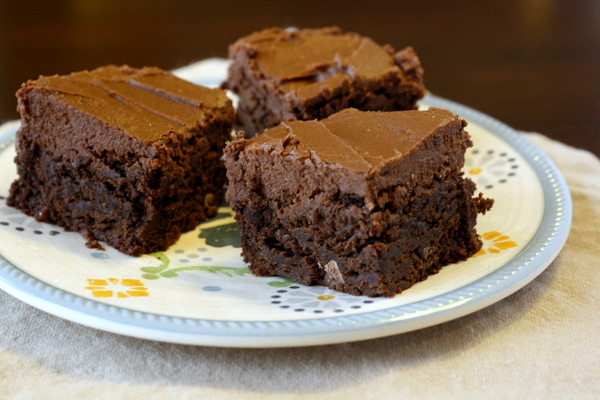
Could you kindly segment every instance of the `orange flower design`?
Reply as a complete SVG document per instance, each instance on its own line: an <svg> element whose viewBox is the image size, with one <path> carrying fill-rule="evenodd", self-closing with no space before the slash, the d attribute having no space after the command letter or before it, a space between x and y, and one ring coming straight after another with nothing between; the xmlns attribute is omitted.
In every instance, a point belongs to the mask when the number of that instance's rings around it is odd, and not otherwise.
<svg viewBox="0 0 600 400"><path fill-rule="evenodd" d="M491 254L499 253L504 250L518 246L518 244L513 241L509 240L509 236L503 235L496 231L491 231L481 235L483 242L483 246L473 257L479 256L488 253L493 253Z"/></svg>
<svg viewBox="0 0 600 400"><path fill-rule="evenodd" d="M144 283L136 279L123 279L110 278L106 279L86 279L90 285L84 288L90 290L93 296L99 298L106 298L115 296L120 298L135 297L142 297L149 296L148 290L145 286Z"/></svg>

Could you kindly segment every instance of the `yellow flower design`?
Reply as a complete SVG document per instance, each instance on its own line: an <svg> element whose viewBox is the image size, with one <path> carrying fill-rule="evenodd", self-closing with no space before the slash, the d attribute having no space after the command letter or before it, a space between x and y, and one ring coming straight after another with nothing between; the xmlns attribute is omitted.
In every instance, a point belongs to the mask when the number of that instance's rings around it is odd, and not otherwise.
<svg viewBox="0 0 600 400"><path fill-rule="evenodd" d="M509 236L503 235L496 231L491 231L481 235L483 242L483 246L473 257L479 256L488 253L493 253L491 254L499 253L504 250L518 246L518 244L513 241L509 240Z"/></svg>
<svg viewBox="0 0 600 400"><path fill-rule="evenodd" d="M491 189L498 184L503 184L516 175L519 167L519 165L516 158L506 152L498 152L492 149L485 151L478 149L473 149L467 153L465 161L465 173L476 183L478 187L486 189Z"/></svg>
<svg viewBox="0 0 600 400"><path fill-rule="evenodd" d="M142 297L149 296L148 290L145 286L144 283L136 279L123 279L110 278L106 279L86 279L90 285L84 288L90 290L93 296L99 298L106 298L115 296L120 298L135 297Z"/></svg>
<svg viewBox="0 0 600 400"><path fill-rule="evenodd" d="M324 301L331 300L335 298L335 296L331 295L319 295L321 296L317 296L316 299Z"/></svg>

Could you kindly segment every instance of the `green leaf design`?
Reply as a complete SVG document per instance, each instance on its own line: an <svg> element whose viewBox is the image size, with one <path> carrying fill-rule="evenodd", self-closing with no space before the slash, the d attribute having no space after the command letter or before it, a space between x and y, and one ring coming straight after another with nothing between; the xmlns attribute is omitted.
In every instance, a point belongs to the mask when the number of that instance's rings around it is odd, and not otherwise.
<svg viewBox="0 0 600 400"><path fill-rule="evenodd" d="M229 245L237 248L241 248L240 238L237 221L209 228L201 228L201 231L198 237L205 239L206 244L213 247L224 247Z"/></svg>
<svg viewBox="0 0 600 400"><path fill-rule="evenodd" d="M223 274L230 277L234 275L243 276L251 273L250 269L246 267L237 268L233 267L213 266L192 266L169 269L170 261L168 257L162 252L156 252L149 255L159 260L159 266L154 267L152 266L141 267L140 270L146 274L142 274L142 278L153 280L161 278L174 278L178 277L180 272L187 271L204 271L216 274Z"/></svg>
<svg viewBox="0 0 600 400"><path fill-rule="evenodd" d="M247 267L243 267L245 268L236 268L234 272L235 273L240 276L249 275L247 274L252 275L252 274L251 270Z"/></svg>
<svg viewBox="0 0 600 400"><path fill-rule="evenodd" d="M155 258L159 261L159 265L155 267L148 266L139 268L144 272L152 274L157 274L163 271L169 267L170 261L168 257L162 252L155 252L148 255ZM149 279L158 279L158 277L154 278L146 278Z"/></svg>
<svg viewBox="0 0 600 400"><path fill-rule="evenodd" d="M286 287L290 286L296 282L284 278L284 281L271 281L267 283L269 286L276 287Z"/></svg>
<svg viewBox="0 0 600 400"><path fill-rule="evenodd" d="M190 266L168 269L170 261L166 254L162 252L155 252L148 255L160 261L158 266L149 266L141 267L140 270L145 273L141 275L143 279L156 280L161 278L174 278L179 277L179 273L186 271L203 271L215 274L222 274L230 277L237 276L251 275L252 273L248 267L242 267L238 268L234 267L214 266Z"/></svg>
<svg viewBox="0 0 600 400"><path fill-rule="evenodd" d="M170 263L170 259L163 253L165 252L155 252L150 254L150 255L160 261L160 266L164 266L166 268L168 267Z"/></svg>
<svg viewBox="0 0 600 400"><path fill-rule="evenodd" d="M170 278L174 278L179 276L177 273L179 269L174 269L172 270L164 271L159 274L161 277Z"/></svg>
<svg viewBox="0 0 600 400"><path fill-rule="evenodd" d="M140 269L144 272L146 272L152 274L157 274L161 272L166 268L163 267L141 267Z"/></svg>

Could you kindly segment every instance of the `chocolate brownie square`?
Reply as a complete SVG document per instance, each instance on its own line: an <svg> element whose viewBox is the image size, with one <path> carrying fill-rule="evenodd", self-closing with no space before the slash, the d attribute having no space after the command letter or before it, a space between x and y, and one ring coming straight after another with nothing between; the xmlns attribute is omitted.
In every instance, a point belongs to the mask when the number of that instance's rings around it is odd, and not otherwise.
<svg viewBox="0 0 600 400"><path fill-rule="evenodd" d="M240 97L237 112L237 127L245 131L248 137L274 126L283 121L321 119L348 107L366 110L393 111L414 109L417 101L424 96L423 73L419 59L412 48L408 47L396 53L390 45L381 46L369 38L353 33L343 33L338 27L293 31L276 28L256 32L240 39L230 46L229 57L232 61L229 69L228 80L222 85Z"/></svg>
<svg viewBox="0 0 600 400"><path fill-rule="evenodd" d="M137 69L126 66L107 66L90 71L79 72L63 76L49 76L25 83L17 94L22 123L16 137L18 179L12 184L7 203L40 221L57 224L69 230L82 232L90 246L98 246L97 240L106 242L120 251L134 256L165 249L175 242L183 232L194 229L199 222L215 214L224 195L225 171L221 152L230 136L234 117L233 107L223 90L204 88L178 78L166 71L152 67Z"/></svg>
<svg viewBox="0 0 600 400"><path fill-rule="evenodd" d="M467 259L481 248L481 241L475 230L477 215L490 209L494 201L474 195L475 183L463 176L464 152L472 143L465 129L466 122L447 110L432 108L426 111L370 112L347 109L320 121L292 121L284 123L252 138L235 140L224 149L229 182L226 197L234 211L240 228L243 257L255 274L262 276L278 275L306 285L324 285L336 290L356 295L392 296L437 272L445 265Z"/></svg>

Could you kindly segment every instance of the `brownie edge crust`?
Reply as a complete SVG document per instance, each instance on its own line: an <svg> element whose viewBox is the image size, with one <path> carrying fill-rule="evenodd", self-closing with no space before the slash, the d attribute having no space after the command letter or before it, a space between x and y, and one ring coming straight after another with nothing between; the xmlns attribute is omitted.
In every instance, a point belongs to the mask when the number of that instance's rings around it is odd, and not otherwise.
<svg viewBox="0 0 600 400"><path fill-rule="evenodd" d="M473 144L464 128L466 122L447 110L433 108L426 111L369 112L347 109L321 121L290 121L249 139L240 139L229 144L225 150L227 173L229 181L226 197L235 212L240 229L243 257L255 274L263 276L281 276L303 284L324 286L355 295L394 296L449 264L467 259L481 248L481 241L475 230L477 215L490 209L494 200L473 196L476 185L462 174L465 150Z"/></svg>
<svg viewBox="0 0 600 400"><path fill-rule="evenodd" d="M222 158L222 150L229 139L234 117L233 107L222 90L201 87L176 77L169 72L153 67L137 69L126 66L107 66L63 76L49 76L25 83L17 94L22 123L16 137L18 179L12 184L7 203L42 222L54 223L68 230L81 232L90 247L99 246L98 241L104 241L124 253L135 256L166 249L185 232L194 229L199 222L216 214L219 205L224 196L225 170Z"/></svg>

